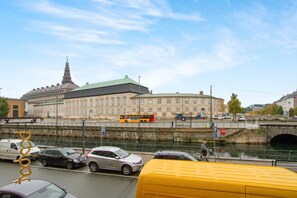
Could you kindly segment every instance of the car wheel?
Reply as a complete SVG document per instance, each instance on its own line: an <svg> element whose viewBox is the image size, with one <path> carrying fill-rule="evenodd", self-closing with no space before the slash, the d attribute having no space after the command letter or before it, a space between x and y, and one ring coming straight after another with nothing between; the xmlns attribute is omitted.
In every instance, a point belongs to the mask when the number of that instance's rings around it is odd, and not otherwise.
<svg viewBox="0 0 297 198"><path fill-rule="evenodd" d="M45 167L49 164L48 163L46 159L42 159L41 162L42 166Z"/></svg>
<svg viewBox="0 0 297 198"><path fill-rule="evenodd" d="M73 162L67 162L66 165L67 169L73 169L74 165Z"/></svg>
<svg viewBox="0 0 297 198"><path fill-rule="evenodd" d="M94 162L91 162L89 165L89 170L92 172L97 172L99 169L98 164Z"/></svg>
<svg viewBox="0 0 297 198"><path fill-rule="evenodd" d="M131 175L132 174L132 170L130 166L128 165L124 165L122 168L122 173L125 175Z"/></svg>

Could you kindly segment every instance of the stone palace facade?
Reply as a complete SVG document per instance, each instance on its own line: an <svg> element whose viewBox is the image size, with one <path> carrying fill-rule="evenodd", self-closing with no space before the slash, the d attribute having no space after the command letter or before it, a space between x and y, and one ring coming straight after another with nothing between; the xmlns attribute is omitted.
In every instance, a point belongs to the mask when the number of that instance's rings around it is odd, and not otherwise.
<svg viewBox="0 0 297 198"><path fill-rule="evenodd" d="M153 93L146 87L126 76L121 79L114 80L90 84L88 83L80 87L73 83L71 79L69 64L67 59L62 84L59 84L35 89L25 94L22 98L26 101L27 116L53 117L72 118L111 119L118 119L120 114L151 114L155 114L156 119L173 119L175 115L180 113L193 116L203 114L209 117L212 105L212 113L216 114L224 111L224 99L206 95L201 91L197 94L173 93Z"/></svg>

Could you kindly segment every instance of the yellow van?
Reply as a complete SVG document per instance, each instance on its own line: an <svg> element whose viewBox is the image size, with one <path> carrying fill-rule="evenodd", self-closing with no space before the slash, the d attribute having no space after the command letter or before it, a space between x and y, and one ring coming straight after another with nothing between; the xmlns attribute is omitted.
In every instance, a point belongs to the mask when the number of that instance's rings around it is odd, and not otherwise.
<svg viewBox="0 0 297 198"><path fill-rule="evenodd" d="M153 159L146 163L139 176L137 185L136 198L172 198L176 197L181 198L197 198L201 197L206 198L251 198L286 197L297 198L297 175L296 173L281 167L251 165L204 162L173 160L167 160Z"/></svg>

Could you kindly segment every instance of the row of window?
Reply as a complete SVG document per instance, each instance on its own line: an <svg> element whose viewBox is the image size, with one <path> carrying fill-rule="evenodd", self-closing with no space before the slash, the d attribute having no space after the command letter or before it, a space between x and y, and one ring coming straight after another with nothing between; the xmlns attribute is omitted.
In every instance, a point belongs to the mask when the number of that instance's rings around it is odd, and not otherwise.
<svg viewBox="0 0 297 198"><path fill-rule="evenodd" d="M102 99L104 98L98 99L91 99L67 101L65 103L66 108L78 108L97 107L102 107L115 106L128 105L129 101L127 101L127 97L123 97L123 98L118 97L116 98L108 98ZM132 101L132 105L137 105L140 100L140 105L145 105L145 102L150 105L152 104L190 104L190 99L188 98L177 98L175 99L175 103L173 103L174 99L170 98L159 98L154 101L153 99L139 99L141 100L136 99L130 100ZM210 101L203 98L199 100L196 98L192 98L192 104L194 105L198 104L198 101L200 101L199 105L200 104L210 104Z"/></svg>

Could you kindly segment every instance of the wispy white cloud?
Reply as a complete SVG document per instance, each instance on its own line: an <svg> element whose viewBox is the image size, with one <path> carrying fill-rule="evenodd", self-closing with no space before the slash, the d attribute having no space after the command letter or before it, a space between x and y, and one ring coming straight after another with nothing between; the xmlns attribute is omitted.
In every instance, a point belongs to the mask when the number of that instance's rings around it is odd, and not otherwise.
<svg viewBox="0 0 297 198"><path fill-rule="evenodd" d="M283 49L292 49L297 47L297 29L295 28L297 25L297 16L296 12L297 8L297 2L286 9L280 9L276 12L269 9L267 5L265 6L259 3L257 3L248 9L244 10L236 11L232 16L234 20L234 27L242 32L245 36L243 37L252 48L269 48L273 47L277 48L281 47Z"/></svg>
<svg viewBox="0 0 297 198"><path fill-rule="evenodd" d="M110 65L117 65L121 70L125 70L125 68L143 73L145 82L150 88L155 88L171 84L178 80L182 81L190 77L199 75L210 72L223 70L237 66L244 61L244 57L242 54L242 45L228 30L224 29L217 32L218 36L219 34L218 40L211 50L207 52L194 53L185 57L181 55L184 49L180 49L178 45L160 44L153 46L141 46L131 50L128 52L121 53L113 56L113 59L109 59Z"/></svg>
<svg viewBox="0 0 297 198"><path fill-rule="evenodd" d="M109 36L106 32L100 31L93 29L83 29L56 24L40 22L31 22L31 26L34 27L34 31L39 31L45 34L49 34L54 35L62 39L66 40L82 42L91 43L112 44L123 44L123 42L115 39L109 38Z"/></svg>
<svg viewBox="0 0 297 198"><path fill-rule="evenodd" d="M102 40L100 38L96 32L99 32L112 35L119 31L130 31L147 32L150 26L156 23L158 19L167 18L175 20L197 21L199 22L205 20L198 14L188 14L174 13L166 1L162 0L155 1L141 0L130 0L126 2L119 0L93 0L94 5L93 6L88 2L92 8L90 9L84 9L67 6L44 0L35 2L31 5L28 5L28 9L34 10L36 12L43 13L45 17L41 17L43 18L40 28L47 29L46 33L73 40L84 42L90 42L92 41L102 43L118 44L119 43L118 39ZM47 24L54 23L50 21L55 21L55 25L44 26L43 24ZM68 34L73 31L72 35ZM114 40L118 40L115 43Z"/></svg>

